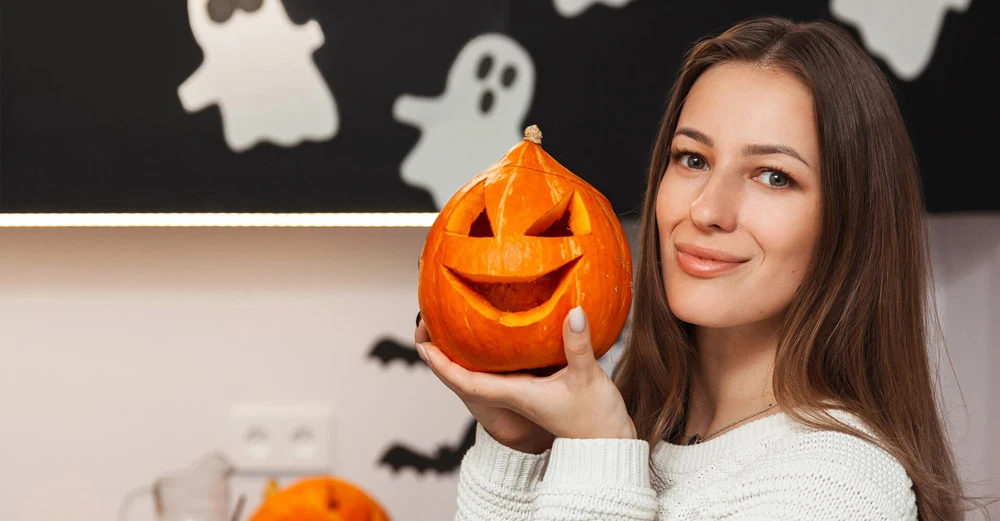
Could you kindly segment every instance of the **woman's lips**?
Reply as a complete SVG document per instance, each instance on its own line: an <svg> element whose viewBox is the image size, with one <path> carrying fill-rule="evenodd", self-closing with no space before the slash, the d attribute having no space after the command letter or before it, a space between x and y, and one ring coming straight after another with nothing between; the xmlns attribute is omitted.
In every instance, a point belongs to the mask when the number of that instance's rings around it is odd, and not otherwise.
<svg viewBox="0 0 1000 521"><path fill-rule="evenodd" d="M679 267L688 274L698 277L710 277L736 268L748 260L724 252L678 243L676 247L676 257Z"/></svg>

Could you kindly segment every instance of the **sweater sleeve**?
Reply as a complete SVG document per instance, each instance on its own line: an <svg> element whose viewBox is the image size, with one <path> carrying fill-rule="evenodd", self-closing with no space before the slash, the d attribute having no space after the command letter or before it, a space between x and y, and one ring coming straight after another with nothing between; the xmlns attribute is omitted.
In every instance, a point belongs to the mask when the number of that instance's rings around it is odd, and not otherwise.
<svg viewBox="0 0 1000 521"><path fill-rule="evenodd" d="M649 470L649 444L643 440L605 439L575 439L557 438L553 445L544 478L537 488L532 505L532 521L582 520L634 521L655 519L657 512L656 492L651 488Z"/></svg>
<svg viewBox="0 0 1000 521"><path fill-rule="evenodd" d="M538 455L520 452L506 447L491 437L481 425L477 424L476 441L466 454L460 467L456 521L480 521L487 520L510 521L526 521L531 519L532 499L536 488L545 470L550 450Z"/></svg>
<svg viewBox="0 0 1000 521"><path fill-rule="evenodd" d="M641 440L583 439L556 438L551 450L540 455L524 454L497 443L479 424L477 428L476 443L464 457L460 470L457 521L481 521L485 520L520 521L599 520L613 521L654 520L656 515L656 493L650 486L648 442Z"/></svg>
<svg viewBox="0 0 1000 521"><path fill-rule="evenodd" d="M850 435L833 432L819 432L768 457L765 463L746 473L740 480L740 484L727 491L720 491L716 501L705 507L711 513L705 518L732 521L773 520L846 521L850 520L917 521L916 499L911 481L898 461L878 446Z"/></svg>

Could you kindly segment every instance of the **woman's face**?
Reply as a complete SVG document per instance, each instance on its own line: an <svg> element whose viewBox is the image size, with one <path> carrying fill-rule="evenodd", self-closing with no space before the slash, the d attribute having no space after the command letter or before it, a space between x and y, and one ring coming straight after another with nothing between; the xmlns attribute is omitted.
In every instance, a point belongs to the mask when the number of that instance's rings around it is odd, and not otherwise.
<svg viewBox="0 0 1000 521"><path fill-rule="evenodd" d="M657 193L656 211L665 290L671 310L682 321L705 327L734 327L782 317L811 262L820 227L820 155L811 95L805 86L788 73L731 62L711 67L697 79L685 101L671 146L671 157Z"/></svg>

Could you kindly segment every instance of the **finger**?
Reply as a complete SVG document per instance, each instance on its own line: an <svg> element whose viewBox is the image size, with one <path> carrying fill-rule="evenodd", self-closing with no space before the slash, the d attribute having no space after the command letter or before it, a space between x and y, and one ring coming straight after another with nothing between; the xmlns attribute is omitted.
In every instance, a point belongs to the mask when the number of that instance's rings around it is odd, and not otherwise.
<svg viewBox="0 0 1000 521"><path fill-rule="evenodd" d="M589 371L595 366L599 366L594 355L591 339L589 323L586 314L581 307L577 306L568 313L563 325L563 337L565 353L569 369L574 370L584 369Z"/></svg>
<svg viewBox="0 0 1000 521"><path fill-rule="evenodd" d="M431 338L425 324L421 321L418 325L416 329L414 338L416 343L421 343L430 342Z"/></svg>
<svg viewBox="0 0 1000 521"><path fill-rule="evenodd" d="M452 361L435 346L429 343L422 344L425 360L439 378L461 397L496 405L511 407L519 403L517 396L528 392L526 388L525 379L530 377L526 375L501 375L489 373L471 371Z"/></svg>
<svg viewBox="0 0 1000 521"><path fill-rule="evenodd" d="M435 364L430 361L426 353L428 347L433 347L433 345L428 342L418 343L415 344L419 355L425 362L439 380L443 383L464 401L466 398L459 388L442 374L440 373ZM444 355L439 353L440 357L447 359ZM440 360L435 360L436 363L440 364Z"/></svg>

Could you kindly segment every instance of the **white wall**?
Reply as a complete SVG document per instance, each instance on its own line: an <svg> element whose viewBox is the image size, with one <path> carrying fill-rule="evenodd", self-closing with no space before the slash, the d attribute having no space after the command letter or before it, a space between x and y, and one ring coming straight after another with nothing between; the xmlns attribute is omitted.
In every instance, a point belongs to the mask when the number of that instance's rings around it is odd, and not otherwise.
<svg viewBox="0 0 1000 521"><path fill-rule="evenodd" d="M229 406L248 403L328 403L334 412L333 472L374 492L398 519L446 519L454 514L455 477L437 478L406 471L397 476L375 465L384 448L401 436L428 453L459 438L469 416L460 402L423 367L383 366L365 357L376 339L386 334L411 343L416 309L416 266L426 229L224 229L0 229L0 517L6 521L63 519L112 520L122 495L160 473L185 466L225 439ZM234 494L246 489L255 508L262 479L235 482ZM135 504L135 519L151 519L149 500Z"/></svg>
<svg viewBox="0 0 1000 521"><path fill-rule="evenodd" d="M931 242L938 312L948 352L939 352L938 368L956 454L966 479L973 483L968 493L1000 497L1000 381L997 377L1000 372L1000 214L981 214L931 218L930 223ZM989 511L994 517L1000 517L1000 504L993 504Z"/></svg>
<svg viewBox="0 0 1000 521"><path fill-rule="evenodd" d="M405 470L399 476L375 464L387 445L404 437L414 447L432 453L439 445L458 441L468 417L463 405L423 367L383 366L365 357L375 340L385 334L409 343L416 309L416 263L426 230L419 229L0 229L0 520L15 521L62 519L113 520L123 494L162 473L182 467L223 442L230 405L252 403L326 403L334 412L333 473L360 484L378 497L398 520L450 519L454 514L455 475L442 477ZM993 377L1000 369L1000 325L1000 216L934 217L932 224L941 313L955 369L969 410L957 410L957 391L942 365L956 427L956 444L968 478L994 480L980 491L1000 495L1000 386ZM262 479L241 477L233 482L233 494L249 493L248 511L255 509ZM133 519L151 519L149 500L143 498L133 508Z"/></svg>

